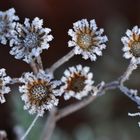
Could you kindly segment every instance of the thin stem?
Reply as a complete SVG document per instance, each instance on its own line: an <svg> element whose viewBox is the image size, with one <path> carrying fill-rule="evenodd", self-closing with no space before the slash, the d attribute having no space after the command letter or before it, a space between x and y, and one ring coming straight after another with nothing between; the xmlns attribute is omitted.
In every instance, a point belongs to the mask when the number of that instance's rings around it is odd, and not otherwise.
<svg viewBox="0 0 140 140"><path fill-rule="evenodd" d="M20 84L21 82L20 83L19 78L12 78L12 79L9 84Z"/></svg>
<svg viewBox="0 0 140 140"><path fill-rule="evenodd" d="M27 136L35 124L35 123L39 117L39 115L37 115L32 122L23 136L22 136L20 140L24 140Z"/></svg>
<svg viewBox="0 0 140 140"><path fill-rule="evenodd" d="M122 86L124 82L129 79L129 78L133 71L137 68L137 64L130 62L130 63L123 75L122 75L120 79L121 84Z"/></svg>
<svg viewBox="0 0 140 140"><path fill-rule="evenodd" d="M135 117L136 116L140 116L140 112L136 112L138 113L128 113L128 116Z"/></svg>
<svg viewBox="0 0 140 140"><path fill-rule="evenodd" d="M131 90L124 86L120 85L119 88L123 93L133 101L139 106L140 106L140 97L133 93L132 90Z"/></svg>
<svg viewBox="0 0 140 140"><path fill-rule="evenodd" d="M38 69L34 61L33 60L30 64L31 67L35 75L36 74L38 73Z"/></svg>
<svg viewBox="0 0 140 140"><path fill-rule="evenodd" d="M57 121L75 112L86 106L92 102L92 101L96 99L97 96L90 96L88 97L83 100L78 102L79 103L72 104L62 109L57 112L56 119Z"/></svg>
<svg viewBox="0 0 140 140"><path fill-rule="evenodd" d="M44 130L41 136L40 140L50 140L56 125L56 120L55 115L56 111L54 107L50 112L46 122L45 126L43 130Z"/></svg>
<svg viewBox="0 0 140 140"><path fill-rule="evenodd" d="M37 62L39 69L43 69L42 58L41 60L40 54L37 58Z"/></svg>
<svg viewBox="0 0 140 140"><path fill-rule="evenodd" d="M74 50L71 50L70 52L57 61L49 68L49 71L53 73L54 71L66 62L74 56Z"/></svg>

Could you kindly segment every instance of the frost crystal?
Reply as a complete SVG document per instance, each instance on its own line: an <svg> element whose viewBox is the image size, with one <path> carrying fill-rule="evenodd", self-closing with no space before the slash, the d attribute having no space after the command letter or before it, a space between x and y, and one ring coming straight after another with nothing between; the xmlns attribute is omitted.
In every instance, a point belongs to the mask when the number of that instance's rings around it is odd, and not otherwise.
<svg viewBox="0 0 140 140"><path fill-rule="evenodd" d="M61 86L61 94L65 93L64 94L65 101L66 100L67 100L71 98L72 97L73 97L80 100L82 97L87 96L92 89L92 86L94 82L92 79L93 75L90 71L89 73L89 67L83 67L80 65L75 66L77 67L71 67L67 70L65 70L64 75L61 79L61 81L65 84Z"/></svg>
<svg viewBox="0 0 140 140"><path fill-rule="evenodd" d="M24 109L29 110L30 115L31 114L38 113L38 115L43 116L45 110L50 110L53 106L57 106L58 102L58 99L56 98L58 91L57 86L61 83L58 81L53 81L50 76L50 75L44 73L46 72L42 71L38 71L40 72L36 76L31 73L25 73L25 74L20 80L20 81L25 84L21 86L20 85L19 89L21 93L25 93L22 96L22 100L25 102Z"/></svg>
<svg viewBox="0 0 140 140"><path fill-rule="evenodd" d="M13 42L11 46L12 46L12 48L10 52L11 55L15 55L15 58L18 59L23 59L25 62L30 63L35 57L39 56L43 49L49 49L49 44L47 43L53 39L52 35L47 35L50 33L51 29L47 28L42 28L43 22L44 21L36 17L32 22L31 24L29 20L29 19L26 18L23 26L19 22L16 27L17 37Z"/></svg>
<svg viewBox="0 0 140 140"><path fill-rule="evenodd" d="M5 102L5 99L4 94L6 94L10 92L10 88L7 86L6 85L10 83L11 79L8 75L7 77L6 74L5 69L1 68L3 69L0 69L0 102L3 103Z"/></svg>
<svg viewBox="0 0 140 140"><path fill-rule="evenodd" d="M14 29L15 29L16 22L14 22L19 20L18 16L15 15L15 10L16 9L12 8L8 10L3 12L1 10L0 13L0 43L4 44L4 45L8 42L6 41L11 39L11 36L14 36L15 33Z"/></svg>
<svg viewBox="0 0 140 140"><path fill-rule="evenodd" d="M83 20L78 21L73 24L73 29L70 29L68 32L68 33L72 38L72 40L68 42L68 46L71 47L75 47L74 50L75 54L82 54L82 55L84 59L88 59L88 58L92 61L96 61L96 55L101 56L102 54L102 50L106 48L106 45L104 43L108 40L106 36L102 36L102 35L104 31L103 29L99 29L97 32L97 27L95 21L96 20L91 20L90 23L85 19L81 19Z"/></svg>

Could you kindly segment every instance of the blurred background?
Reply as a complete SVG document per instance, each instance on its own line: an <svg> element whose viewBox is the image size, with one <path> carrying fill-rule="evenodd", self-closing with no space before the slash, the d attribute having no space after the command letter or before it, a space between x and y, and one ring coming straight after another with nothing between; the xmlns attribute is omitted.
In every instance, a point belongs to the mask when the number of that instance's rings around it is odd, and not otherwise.
<svg viewBox="0 0 140 140"><path fill-rule="evenodd" d="M55 73L56 78L59 79L62 75L64 70L69 66L81 64L90 66L92 71L94 72L95 85L101 81L108 82L115 79L123 74L129 63L129 62L122 57L122 52L121 50L123 46L121 42L121 37L125 35L126 29L131 28L135 25L140 25L140 17L138 13L140 8L140 0L58 0L60 1L52 0L4 0L0 2L0 10L4 11L14 7L18 16L20 17L20 22L23 23L25 17L32 19L35 17L43 18L44 22L44 27L48 27L51 28L54 39L50 44L50 48L42 53L42 59L45 68L50 66L57 60L70 51L70 48L67 47L67 43L70 38L67 34L68 29L72 28L72 23L83 18L87 18L88 20L95 19L99 28L100 27L105 28L105 33L108 37L109 41L107 45L107 49L103 51L103 56L98 58L96 62L85 61L80 56L76 56L69 62L65 64L59 69ZM119 91L117 89L112 91L108 91L107 94L95 100L93 103L79 111L63 119L57 123L57 126L53 135L52 140L140 140L140 129L137 123L140 119L140 118L131 118L127 116L128 112L135 112L139 111L135 103L134 103ZM23 133L29 125L34 117L28 114L28 112L23 110L23 103L20 98L20 94L15 85L11 94L7 96L7 103L0 105L0 129L7 131L9 140L17 140L17 136ZM23 72L31 71L30 67L25 62L14 59L14 57L9 54L10 47L0 45L0 68L6 68L8 74L12 77L20 77ZM36 125L28 136L27 140L39 140L40 135L43 130L43 125L47 117L47 113L45 116L37 121ZM126 84L131 88L136 88L140 90L139 82L140 84L140 69L138 68L132 75L130 79ZM62 107L76 101L72 99L66 102L61 98L59 107Z"/></svg>

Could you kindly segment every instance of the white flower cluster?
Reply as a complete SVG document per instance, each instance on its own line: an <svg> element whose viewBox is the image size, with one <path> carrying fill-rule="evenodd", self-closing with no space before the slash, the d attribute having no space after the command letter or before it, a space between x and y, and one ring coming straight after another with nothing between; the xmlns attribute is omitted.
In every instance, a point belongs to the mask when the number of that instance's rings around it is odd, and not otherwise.
<svg viewBox="0 0 140 140"><path fill-rule="evenodd" d="M25 93L22 95L22 99L25 103L24 108L25 110L29 110L29 113L32 114L36 113L40 116L43 116L45 110L50 110L53 106L57 106L58 102L58 99L56 98L58 91L57 86L59 86L61 82L52 80L50 75L45 73L44 71L40 70L38 74L36 76L29 72L24 74L24 76L19 80L25 85L23 85L19 87L19 91L22 93Z"/></svg>
<svg viewBox="0 0 140 140"><path fill-rule="evenodd" d="M47 28L43 28L42 26L43 24L43 20L36 17L30 24L30 21L27 17L25 20L23 25L19 23L17 23L16 30L15 28L17 34L17 38L13 39L11 44L12 48L10 52L11 55L15 55L15 58L18 59L23 59L25 62L30 63L34 58L39 56L42 52L42 50L50 48L48 42L52 40L53 38L53 36L51 35L47 35L50 33L51 29Z"/></svg>
<svg viewBox="0 0 140 140"><path fill-rule="evenodd" d="M90 68L88 67L82 67L82 65L78 65L75 67L71 67L67 70L65 70L64 75L61 79L62 83L63 81L63 86L61 86L61 95L64 94L64 99L67 100L71 98L72 97L73 97L80 100L81 99L89 94L93 87L92 84L93 86L94 81L92 79L93 75L90 71L89 73Z"/></svg>
<svg viewBox="0 0 140 140"><path fill-rule="evenodd" d="M24 109L28 110L30 114L36 113L40 116L43 116L45 110L50 110L53 106L57 106L58 102L57 96L62 96L63 94L65 101L73 97L79 100L92 93L94 97L104 85L103 81L100 85L100 89L98 86L94 87L93 75L90 71L90 67L84 67L81 65L70 67L66 70L60 81L53 80L49 73L46 74L43 70L39 70L37 63L39 64L40 59L39 55L41 54L43 50L50 48L49 42L52 41L53 37L50 33L52 29L48 28L43 28L43 20L36 17L31 21L26 17L23 24L18 22L19 18L15 14L15 10L12 8L4 12L0 11L0 44L6 44L9 40L10 46L10 54L13 55L17 59L23 60L27 63L32 63L34 61L36 68L35 74L28 72L23 75L19 80L23 85L19 86L19 90L22 94L23 92L22 99L25 102ZM83 19L73 23L73 29L69 29L68 33L72 38L68 43L68 47L73 47L72 55L70 53L58 62L53 65L59 65L55 67L57 68L63 63L64 59L68 57L68 61L74 54L81 54L84 59L89 59L92 61L96 61L97 57L102 55L102 50L106 48L106 44L105 44L108 40L107 36L103 35L104 31L103 29L98 29L98 28L94 19L89 21L87 19ZM140 29L137 25L131 30L126 30L126 36L122 37L122 42L124 45L123 50L125 59L131 59L132 64L122 80L122 83L128 79L133 70L137 68L137 64L140 64ZM4 94L9 93L10 89L7 85L12 79L8 76L6 76L5 69L0 69L0 102L3 103L5 102ZM131 90L131 92L135 94L135 91Z"/></svg>
<svg viewBox="0 0 140 140"><path fill-rule="evenodd" d="M96 23L94 19L90 21L90 23L86 20L88 19L83 19L79 21L78 21L73 24L73 29L70 29L68 32L68 33L72 38L72 40L68 42L68 46L70 47L74 47L74 53L77 54L82 54L82 55L84 59L88 59L88 57L91 61L95 61L97 57L96 56L96 55L101 56L102 54L102 50L106 48L105 42L108 41L107 37L102 35L104 31L103 29L99 29L97 32L97 28L98 30Z"/></svg>
<svg viewBox="0 0 140 140"><path fill-rule="evenodd" d="M12 8L8 10L3 12L4 11L0 11L0 43L4 44L4 45L8 42L6 41L12 37L10 36L14 36L15 28L16 22L14 22L19 20L18 16L15 15L15 10L16 9Z"/></svg>
<svg viewBox="0 0 140 140"><path fill-rule="evenodd" d="M3 103L5 102L5 99L4 94L6 94L10 92L10 88L6 85L10 83L11 79L9 76L7 76L4 68L3 68L1 69L0 70L0 102Z"/></svg>

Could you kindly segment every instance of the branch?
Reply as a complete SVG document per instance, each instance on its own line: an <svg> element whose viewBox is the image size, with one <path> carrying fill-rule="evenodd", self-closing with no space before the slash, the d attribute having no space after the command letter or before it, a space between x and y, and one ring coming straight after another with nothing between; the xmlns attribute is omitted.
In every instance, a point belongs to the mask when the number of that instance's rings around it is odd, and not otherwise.
<svg viewBox="0 0 140 140"><path fill-rule="evenodd" d="M55 119L56 110L54 107L50 112L48 117L44 128L41 136L40 140L50 140L56 125L56 117Z"/></svg>
<svg viewBox="0 0 140 140"><path fill-rule="evenodd" d="M122 86L124 82L128 80L133 71L137 68L137 64L130 62L130 63L123 75L120 77L120 82Z"/></svg>
<svg viewBox="0 0 140 140"><path fill-rule="evenodd" d="M120 85L119 88L123 93L133 101L139 106L140 106L140 98L137 94L137 91L136 90L128 89L127 87Z"/></svg>
<svg viewBox="0 0 140 140"><path fill-rule="evenodd" d="M37 58L38 69L42 69L43 71L43 65L42 60L40 56L40 54Z"/></svg>
<svg viewBox="0 0 140 140"><path fill-rule="evenodd" d="M9 84L20 84L21 82L20 83L19 78L12 78L12 79Z"/></svg>
<svg viewBox="0 0 140 140"><path fill-rule="evenodd" d="M30 66L32 69L35 75L36 74L38 73L38 69L35 62L33 60L30 64Z"/></svg>
<svg viewBox="0 0 140 140"><path fill-rule="evenodd" d="M70 52L61 58L52 65L48 70L49 71L52 73L58 68L70 59L74 56L74 50L71 50Z"/></svg>
<svg viewBox="0 0 140 140"><path fill-rule="evenodd" d="M20 140L25 140L25 139L35 124L35 123L39 117L39 115L36 115L36 116L28 128L25 133L21 138Z"/></svg>

